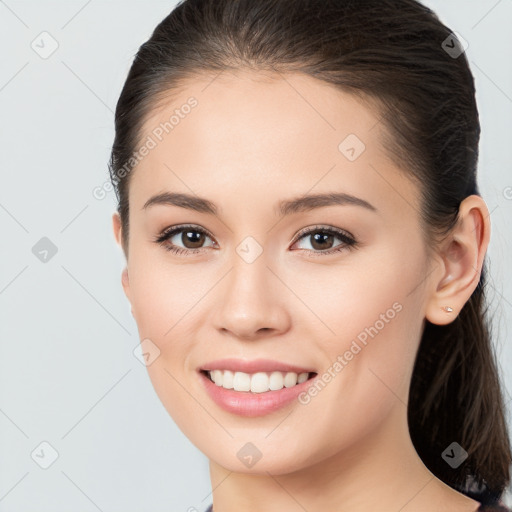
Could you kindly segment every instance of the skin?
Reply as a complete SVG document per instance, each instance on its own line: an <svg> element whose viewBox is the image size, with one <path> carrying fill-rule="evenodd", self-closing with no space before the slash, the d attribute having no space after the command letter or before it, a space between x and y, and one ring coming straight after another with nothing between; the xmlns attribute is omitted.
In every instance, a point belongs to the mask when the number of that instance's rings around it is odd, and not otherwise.
<svg viewBox="0 0 512 512"><path fill-rule="evenodd" d="M122 283L142 340L148 338L160 349L160 355L147 369L158 396L178 427L209 458L214 512L299 511L341 510L347 512L375 510L404 512L475 511L480 504L445 485L426 468L413 447L407 427L407 399L413 365L425 319L440 325L453 321L477 285L490 235L489 212L480 196L466 197L460 208L461 220L449 237L429 254L419 220L419 189L387 156L380 141L383 127L375 113L352 96L318 80L300 74L271 75L241 70L191 79L178 94L147 117L141 140L193 95L199 104L136 166L129 189L130 231ZM216 358L267 358L317 369L321 376L366 328L373 325L396 302L403 307L308 404L294 403L262 417L246 418L223 411L206 395L195 368ZM275 209L278 201L308 194L334 192L350 193L374 205L377 213L355 205L333 205L280 218ZM153 241L166 227L191 223L214 234L204 239L202 253L177 256ZM346 230L360 245L324 256L310 235L297 239L300 230L318 225ZM151 196L165 191L184 192L206 198L219 206L219 217L170 205L143 206ZM352 162L337 148L348 134L356 134L367 148ZM250 264L240 257L235 249L246 236L252 236L264 252ZM236 454L249 441L262 453L261 459L249 469ZM120 218L115 212L112 223L117 243L122 246ZM171 241L182 248L193 248L179 233ZM326 250L344 243L335 236ZM452 314L441 309L447 304L453 308Z"/></svg>

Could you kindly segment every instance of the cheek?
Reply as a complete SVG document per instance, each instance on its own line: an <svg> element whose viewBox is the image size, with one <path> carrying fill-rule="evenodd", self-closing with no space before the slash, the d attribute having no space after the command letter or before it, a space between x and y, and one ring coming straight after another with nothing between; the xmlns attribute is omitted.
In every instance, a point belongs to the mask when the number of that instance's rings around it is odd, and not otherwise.
<svg viewBox="0 0 512 512"><path fill-rule="evenodd" d="M177 265L159 265L148 258L140 258L134 257L131 262L130 284L134 313L140 340L148 339L155 345L158 356L146 369L158 396L170 415L180 424L185 411L189 411L191 398L187 391L190 368L188 362L196 338L190 330L190 325L196 325L199 320L196 316L198 310L194 306L205 292L194 280L200 281L201 277Z"/></svg>
<svg viewBox="0 0 512 512"><path fill-rule="evenodd" d="M328 299L317 303L321 318L336 334L324 337L317 334L319 349L325 354L323 372L319 374L319 393L304 400L308 417L322 417L322 421L316 424L314 433L318 438L329 439L331 450L335 446L342 449L362 438L378 426L395 409L404 415L407 407L409 383L421 330L419 319L419 307L408 294L411 288L407 281L413 281L414 272L400 274L396 265L382 265L368 273L344 278L332 279L328 289L336 291L328 294ZM330 451L326 448L326 457Z"/></svg>
<svg viewBox="0 0 512 512"><path fill-rule="evenodd" d="M331 372L343 374L343 379L338 379L345 395L366 401L392 393L386 389L386 385L405 401L415 356L421 333L421 301L418 293L411 293L422 273L422 261L420 253L416 260L397 252L390 246L386 254L383 250L377 258L374 254L354 261L354 265L324 274L315 274L315 288L310 288L308 302L314 304L324 325L320 326L326 334L322 347L329 359L328 365L332 366ZM382 393L376 392L378 387L382 388Z"/></svg>
<svg viewBox="0 0 512 512"><path fill-rule="evenodd" d="M195 313L195 306L209 290L208 275L195 269L194 265L171 263L161 254L156 255L154 250L134 254L130 264L130 289L134 313L141 336L152 337L167 343L175 334L188 324ZM165 249L159 249L163 254Z"/></svg>
<svg viewBox="0 0 512 512"><path fill-rule="evenodd" d="M193 401L189 392L190 378L189 357L193 350L193 343L196 338L190 330L190 325L196 325L199 320L195 315L197 311L194 306L205 292L194 280L200 281L200 277L178 266L159 266L146 260L147 264L136 266L136 258L134 258L130 284L132 295L132 302L140 340L149 339L156 347L159 356L146 368L154 389L162 404L178 426L186 430L192 413Z"/></svg>

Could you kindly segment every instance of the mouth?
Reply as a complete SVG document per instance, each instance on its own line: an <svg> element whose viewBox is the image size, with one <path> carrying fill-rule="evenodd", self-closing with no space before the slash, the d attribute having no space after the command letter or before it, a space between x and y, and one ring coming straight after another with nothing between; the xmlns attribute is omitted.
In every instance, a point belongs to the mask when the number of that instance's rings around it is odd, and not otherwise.
<svg viewBox="0 0 512 512"><path fill-rule="evenodd" d="M284 372L280 371L248 373L236 371L224 370L207 370L201 369L198 371L211 382L224 389L236 392L249 393L264 393L278 391L284 388L292 388L312 379L318 375L317 372L303 372L299 373L293 372Z"/></svg>
<svg viewBox="0 0 512 512"><path fill-rule="evenodd" d="M259 417L278 411L285 407L292 406L296 407L304 403L299 399L310 387L315 385L315 377L319 374L310 371L298 373L289 371L283 372L275 370L271 372L258 372L250 374L238 371L222 370L218 369L210 370L202 368L197 372L206 393L224 411L243 417Z"/></svg>

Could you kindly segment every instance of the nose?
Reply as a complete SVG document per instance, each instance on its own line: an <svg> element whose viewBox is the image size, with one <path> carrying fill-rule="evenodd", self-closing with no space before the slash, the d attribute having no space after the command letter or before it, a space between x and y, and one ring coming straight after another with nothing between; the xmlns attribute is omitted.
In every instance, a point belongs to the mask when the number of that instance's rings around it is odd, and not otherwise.
<svg viewBox="0 0 512 512"><path fill-rule="evenodd" d="M249 263L238 257L234 258L232 267L220 285L216 295L216 311L214 317L214 327L223 334L230 334L238 339L251 340L275 335L286 331L290 324L290 315L286 307L286 298L290 293L275 274L276 271L268 266L269 262L263 254L253 262Z"/></svg>

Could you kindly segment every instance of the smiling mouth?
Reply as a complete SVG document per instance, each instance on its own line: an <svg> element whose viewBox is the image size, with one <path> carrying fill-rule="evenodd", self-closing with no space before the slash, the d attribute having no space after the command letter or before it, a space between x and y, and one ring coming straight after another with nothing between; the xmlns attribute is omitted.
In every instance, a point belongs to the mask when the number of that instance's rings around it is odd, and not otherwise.
<svg viewBox="0 0 512 512"><path fill-rule="evenodd" d="M298 374L294 372L283 372L279 371L269 372L258 372L250 374L242 372L236 372L216 370L212 371L206 370L200 370L200 373L220 388L241 392L258 393L277 391L299 385L317 376L317 372L305 372Z"/></svg>

